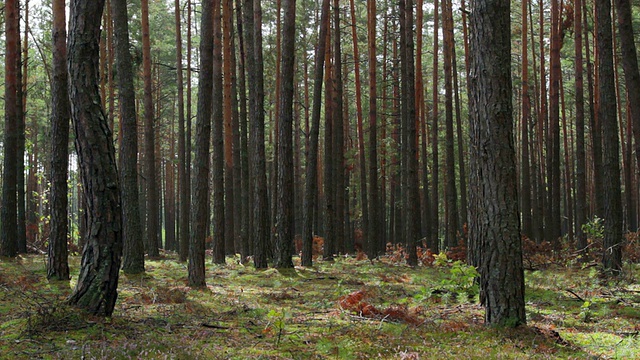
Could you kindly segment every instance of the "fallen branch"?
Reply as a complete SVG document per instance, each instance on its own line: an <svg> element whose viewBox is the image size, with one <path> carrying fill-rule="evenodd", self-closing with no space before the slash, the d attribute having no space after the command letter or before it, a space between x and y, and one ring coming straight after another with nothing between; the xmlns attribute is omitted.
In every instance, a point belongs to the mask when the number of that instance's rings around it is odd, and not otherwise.
<svg viewBox="0 0 640 360"><path fill-rule="evenodd" d="M571 290L569 289L565 289L565 291L570 293L571 294L578 300L582 302L585 302L585 300L577 294Z"/></svg>

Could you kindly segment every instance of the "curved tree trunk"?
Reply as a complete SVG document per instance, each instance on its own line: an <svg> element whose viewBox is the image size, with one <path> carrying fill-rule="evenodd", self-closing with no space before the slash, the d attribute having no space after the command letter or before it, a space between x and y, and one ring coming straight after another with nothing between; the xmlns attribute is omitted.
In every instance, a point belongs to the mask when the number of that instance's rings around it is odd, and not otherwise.
<svg viewBox="0 0 640 360"><path fill-rule="evenodd" d="M88 215L86 239L78 282L69 302L90 312L95 315L108 316L112 314L117 297L117 289L122 249L122 227L119 190L114 147L110 130L101 103L98 88L98 64L100 21L105 1L72 0L71 6L68 47L69 90L71 102L71 111L76 139L76 148L87 203Z"/></svg>

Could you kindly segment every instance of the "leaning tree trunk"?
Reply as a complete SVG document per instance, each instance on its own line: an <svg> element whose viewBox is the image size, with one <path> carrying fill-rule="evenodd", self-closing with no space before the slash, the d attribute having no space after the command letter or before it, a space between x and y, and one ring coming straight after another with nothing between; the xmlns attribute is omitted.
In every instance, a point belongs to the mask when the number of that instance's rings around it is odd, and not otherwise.
<svg viewBox="0 0 640 360"><path fill-rule="evenodd" d="M69 302L95 315L110 316L113 312L117 296L117 289L122 248L122 227L119 189L114 147L107 119L102 108L98 86L100 20L104 6L104 1L73 0L71 6L68 43L69 47L68 67L70 76L69 87L72 117L76 139L76 147L88 211L86 239L78 282Z"/></svg>

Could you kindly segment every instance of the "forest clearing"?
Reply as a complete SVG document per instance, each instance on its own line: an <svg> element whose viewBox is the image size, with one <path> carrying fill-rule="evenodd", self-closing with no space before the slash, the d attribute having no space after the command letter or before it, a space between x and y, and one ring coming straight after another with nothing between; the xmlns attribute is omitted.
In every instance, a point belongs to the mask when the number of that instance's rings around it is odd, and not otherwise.
<svg viewBox="0 0 640 360"><path fill-rule="evenodd" d="M86 315L63 302L71 291L70 282L46 281L45 256L31 255L0 263L0 359L404 359L550 359L631 359L640 357L640 287L637 282L640 272L638 264L625 266L624 275L611 282L601 281L595 266L548 264L545 269L525 272L527 325L516 328L487 327L483 323L483 309L477 302L477 289L466 265L436 255L431 265L411 268L398 259L398 251L373 261L337 256L334 262L317 261L315 266L281 270L257 270L251 265L241 265L238 257L227 257L226 266L206 262L207 289L197 290L186 287L187 265L176 261L176 254L162 253L161 260L148 260L144 275L121 275L118 300L112 317L103 318ZM71 256L72 286L77 278L80 256ZM369 305L385 315L371 312Z"/></svg>

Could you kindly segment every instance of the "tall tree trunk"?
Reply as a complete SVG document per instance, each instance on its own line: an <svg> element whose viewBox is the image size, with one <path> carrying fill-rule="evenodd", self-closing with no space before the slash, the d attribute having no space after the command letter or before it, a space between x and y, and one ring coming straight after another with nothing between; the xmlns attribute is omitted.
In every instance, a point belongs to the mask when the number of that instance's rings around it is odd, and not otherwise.
<svg viewBox="0 0 640 360"><path fill-rule="evenodd" d="M385 245L380 234L384 229L383 222L384 212L384 198L379 196L378 173L378 147L377 130L378 126L377 101L377 51L376 36L377 12L375 0L367 0L368 34L368 58L369 90L369 173L370 191L369 212L370 230L368 234L369 242L371 246L367 254L371 259L383 252Z"/></svg>
<svg viewBox="0 0 640 360"><path fill-rule="evenodd" d="M440 252L439 235L439 167L439 158L438 139L439 135L438 120L439 83L438 64L439 36L434 36L433 52L432 87L432 127L431 131L432 137L432 176L431 209L430 213L432 223L431 228L431 232L429 240L429 247L435 253ZM438 0L434 0L434 33L438 34L439 25Z"/></svg>
<svg viewBox="0 0 640 360"><path fill-rule="evenodd" d="M306 179L305 190L303 230L302 239L303 245L301 263L304 266L312 266L313 224L314 212L317 207L317 201L316 193L318 189L318 142L320 126L321 105L324 65L327 41L329 8L330 0L323 0L322 5L318 46L316 50L315 59L313 100L311 127L309 137L309 144L306 155Z"/></svg>
<svg viewBox="0 0 640 360"><path fill-rule="evenodd" d="M223 88L223 119L223 132L224 136L220 135L223 140L224 159L224 163L223 167L224 171L224 224L225 228L223 236L224 246L224 254L235 254L234 246L235 234L235 219L234 215L235 209L235 202L234 183L240 179L234 179L233 136L233 130L232 83L236 81L232 77L232 56L234 56L232 48L233 26L233 17L232 0L222 0L222 52L224 53L222 67L223 77L224 81ZM222 259L217 259L224 262L224 255ZM215 150L215 137L214 139L214 152Z"/></svg>
<svg viewBox="0 0 640 360"><path fill-rule="evenodd" d="M280 268L293 268L292 258L291 260L294 228L294 204L293 163L293 108L294 86L295 24L295 0L284 0L284 18L282 39L280 85L281 85L280 98L278 103L280 108L280 118L278 130L278 155L277 194L276 236L275 267Z"/></svg>
<svg viewBox="0 0 640 360"><path fill-rule="evenodd" d="M47 279L69 280L69 274L67 240L68 232L68 214L67 179L68 175L70 108L67 84L68 75L66 64L67 57L66 44L66 23L65 0L57 0L52 3L53 21L53 29L52 33L53 45L52 74L53 78L52 89L51 142L52 146L51 153L51 190L50 194L51 218L51 229L49 239L47 273Z"/></svg>
<svg viewBox="0 0 640 360"><path fill-rule="evenodd" d="M127 5L125 0L110 0L111 4L115 30L116 71L118 86L121 125L120 130L121 138L119 156L123 223L123 272L132 274L144 272L144 244L142 236L142 223L140 218L139 205L137 156L138 152L138 135L133 71L129 37Z"/></svg>
<svg viewBox="0 0 640 360"><path fill-rule="evenodd" d="M476 55L472 57L470 92L471 117L470 176L469 248L472 265L479 267L480 279L480 298L486 309L485 323L489 325L506 326L516 326L525 323L524 278L518 209L515 151L513 142L511 74L510 5L506 0L479 0L472 5L471 32L476 35L471 38L471 53Z"/></svg>
<svg viewBox="0 0 640 360"><path fill-rule="evenodd" d="M445 194L445 221L446 225L445 238L445 246L450 249L457 244L458 219L459 219L457 204L456 174L455 167L453 118L453 71L452 67L453 47L453 29L452 10L448 0L442 0L442 4L444 43L443 53L444 57L445 93L445 161L446 171Z"/></svg>
<svg viewBox="0 0 640 360"><path fill-rule="evenodd" d="M586 235L582 229L582 225L586 223L587 219L586 212L586 160L584 130L585 126L584 99L583 60L582 8L582 0L575 0L574 5L574 33L575 55L575 95L576 111L575 115L576 139L576 173L575 222L575 230L577 237L577 250L583 251L587 247Z"/></svg>
<svg viewBox="0 0 640 360"><path fill-rule="evenodd" d="M198 87L198 96L196 128L196 137L192 196L193 202L191 217L192 221L190 235L188 270L189 285L195 287L205 287L205 240L207 229L209 189L209 155L211 128L213 81L213 7L220 4L219 0L203 2L202 7L200 50L200 67Z"/></svg>
<svg viewBox="0 0 640 360"><path fill-rule="evenodd" d="M190 180L187 176L187 169L189 165L186 161L186 139L184 105L184 86L182 58L182 39L180 5L180 0L175 0L174 4L175 10L176 50L176 73L177 77L178 115L178 182L179 186L178 193L179 202L178 217L178 229L177 248L180 260L185 261L188 255L189 229L189 200L188 184ZM190 83L190 78L186 80Z"/></svg>
<svg viewBox="0 0 640 360"><path fill-rule="evenodd" d="M151 54L149 32L149 7L148 0L141 0L142 18L141 17L142 27L143 77L144 83L144 109L145 119L144 123L145 159L146 200L147 204L146 219L146 236L145 249L149 257L153 258L159 256L158 246L159 242L158 237L158 221L159 217L158 196L158 189L155 183L156 175L156 166L154 124L154 119L151 66Z"/></svg>
<svg viewBox="0 0 640 360"><path fill-rule="evenodd" d="M332 84L333 74L335 68L331 62L332 52L328 43L325 55L325 60L326 68L324 80L325 84L325 132L324 137L325 141L324 158L324 180L325 202L325 234L323 252L323 260L329 261L333 261L333 245L335 241L335 218L336 214L335 207L335 173L334 156L335 152L333 148L335 141L333 141L334 125L333 97L334 85ZM326 41L330 43L331 37L328 31Z"/></svg>
<svg viewBox="0 0 640 360"><path fill-rule="evenodd" d="M521 180L520 203L520 209L522 216L522 234L532 239L532 227L531 190L529 154L529 120L531 116L531 106L529 92L528 59L528 0L523 0L521 9L522 15L522 29L521 33L522 45L521 49L522 55L522 100L521 123L522 130L521 137L522 146L521 155L521 169L520 176Z"/></svg>
<svg viewBox="0 0 640 360"><path fill-rule="evenodd" d="M18 133L17 152L17 207L17 249L19 253L27 253L26 232L26 214L25 191L25 165L24 160L26 140L25 134L26 120L27 87L28 55L28 38L29 24L28 22L29 4L28 0L25 0L25 13L24 20L26 25L23 48L23 56L18 55L17 60L17 74L18 82L17 87L18 91L17 96L17 129ZM20 24L18 21L18 34L20 31Z"/></svg>
<svg viewBox="0 0 640 360"><path fill-rule="evenodd" d="M265 148L264 109L264 73L262 35L262 10L261 1L245 0L245 6L247 10L244 23L246 27L245 34L247 49L248 82L250 86L249 92L251 128L249 135L249 151L251 167L250 176L252 180L253 208L253 219L251 239L254 249L254 264L256 268L266 268L269 245L270 227L269 208L267 194Z"/></svg>
<svg viewBox="0 0 640 360"><path fill-rule="evenodd" d="M339 0L334 0L334 27L333 46L334 70L333 109L332 107L333 115L333 151L334 155L333 160L335 181L334 185L335 197L335 236L332 242L329 238L329 243L324 246L331 246L336 253L345 241L345 224L344 220L345 202L345 195L344 191L345 187L344 150L344 125L342 96L343 92L341 39L340 13Z"/></svg>
<svg viewBox="0 0 640 360"><path fill-rule="evenodd" d="M224 141L224 126L226 121L224 113L223 65L222 52L222 24L221 9L222 1L215 0L213 11L213 59L212 118L212 145L213 161L212 165L213 177L213 262L219 264L225 264L225 239L227 223L225 203L225 178L228 174L225 170L225 158L228 153L231 158L231 148L226 152ZM226 186L232 187L232 183ZM230 173L232 168L228 167ZM231 117L229 115L229 124Z"/></svg>
<svg viewBox="0 0 640 360"><path fill-rule="evenodd" d="M548 198L549 205L546 210L550 212L550 223L545 225L548 230L548 235L547 240L552 242L555 246L559 246L559 239L561 235L561 228L560 205L561 200L560 179L560 135L559 131L560 115L560 80L561 75L560 56L560 50L562 45L562 41L560 37L560 16L561 8L559 4L560 0L552 0L551 4L551 38L550 61L549 88L549 124L547 134L547 177L549 181L549 189Z"/></svg>
<svg viewBox="0 0 640 360"><path fill-rule="evenodd" d="M621 57L627 91L627 98L629 119L632 125L636 156L638 168L640 168L640 73L637 60L637 52L634 39L631 5L629 0L616 0L615 4L617 11L617 22L620 39ZM637 231L637 218L629 230L633 231ZM633 168L632 164L628 162L627 166ZM633 184L628 184L628 188L632 188ZM632 146L629 140L629 148ZM633 198L633 196L628 197Z"/></svg>
<svg viewBox="0 0 640 360"><path fill-rule="evenodd" d="M241 253L243 263L252 250L249 242L250 224L250 206L249 201L250 197L249 182L248 145L247 115L246 78L245 74L246 68L246 57L243 18L243 11L246 12L246 9L242 9L240 0L236 0L236 12L239 54L238 84L239 104L240 149L241 167L241 217L240 231L241 241Z"/></svg>
<svg viewBox="0 0 640 360"><path fill-rule="evenodd" d="M117 289L122 249L122 227L120 195L114 147L110 130L101 103L98 87L98 64L100 21L105 1L72 0L71 4L68 46L69 91L71 102L71 112L76 138L76 146L88 210L86 238L78 281L69 302L95 315L104 316L111 316L117 299Z"/></svg>
<svg viewBox="0 0 640 360"><path fill-rule="evenodd" d="M587 64L587 80L589 105L589 119L591 135L593 176L593 216L604 217L603 163L602 134L602 123L599 117L596 113L598 106L596 99L596 79L594 79L594 65L591 61L591 53L589 47L589 32L588 15L586 1L583 1L583 22L585 51Z"/></svg>
<svg viewBox="0 0 640 360"><path fill-rule="evenodd" d="M5 117L4 140L3 146L4 150L4 164L2 181L3 185L2 194L1 224L0 241L0 256L13 257L17 254L17 174L18 151L17 147L18 137L18 114L17 110L18 100L18 88L17 67L20 49L19 42L20 37L18 28L19 18L19 0L7 0L5 4L5 98Z"/></svg>
<svg viewBox="0 0 640 360"><path fill-rule="evenodd" d="M400 23L402 44L401 51L402 83L403 117L404 139L406 157L406 187L403 191L403 208L405 212L405 237L408 255L407 263L411 266L417 266L417 244L420 234L420 217L419 204L418 179L418 163L416 136L415 72L414 61L413 20L413 7L412 0L400 0Z"/></svg>
<svg viewBox="0 0 640 360"><path fill-rule="evenodd" d="M611 19L611 2L607 0L596 0L596 27L597 35L596 39L598 60L599 65L598 70L599 85L598 90L599 98L598 119L602 125L603 165L604 217L604 241L603 266L605 271L614 274L619 274L622 267L621 251L622 237L622 209L619 160L619 149L618 128L616 116L616 104L614 80L612 36Z"/></svg>
<svg viewBox="0 0 640 360"><path fill-rule="evenodd" d="M369 207L367 188L367 172L365 152L362 101L362 89L360 75L360 62L358 46L358 41L356 29L356 21L355 0L350 0L350 8L351 24L353 47L354 67L355 87L356 115L357 121L358 143L358 150L360 170L359 169L360 181L360 197L362 212L362 220L363 224L362 228L363 234L363 238L366 242L364 247L368 254L371 254L369 249L373 248L373 233L370 228ZM373 25L368 22L368 26L373 26L375 30L375 20ZM379 221L375 218L374 222Z"/></svg>

